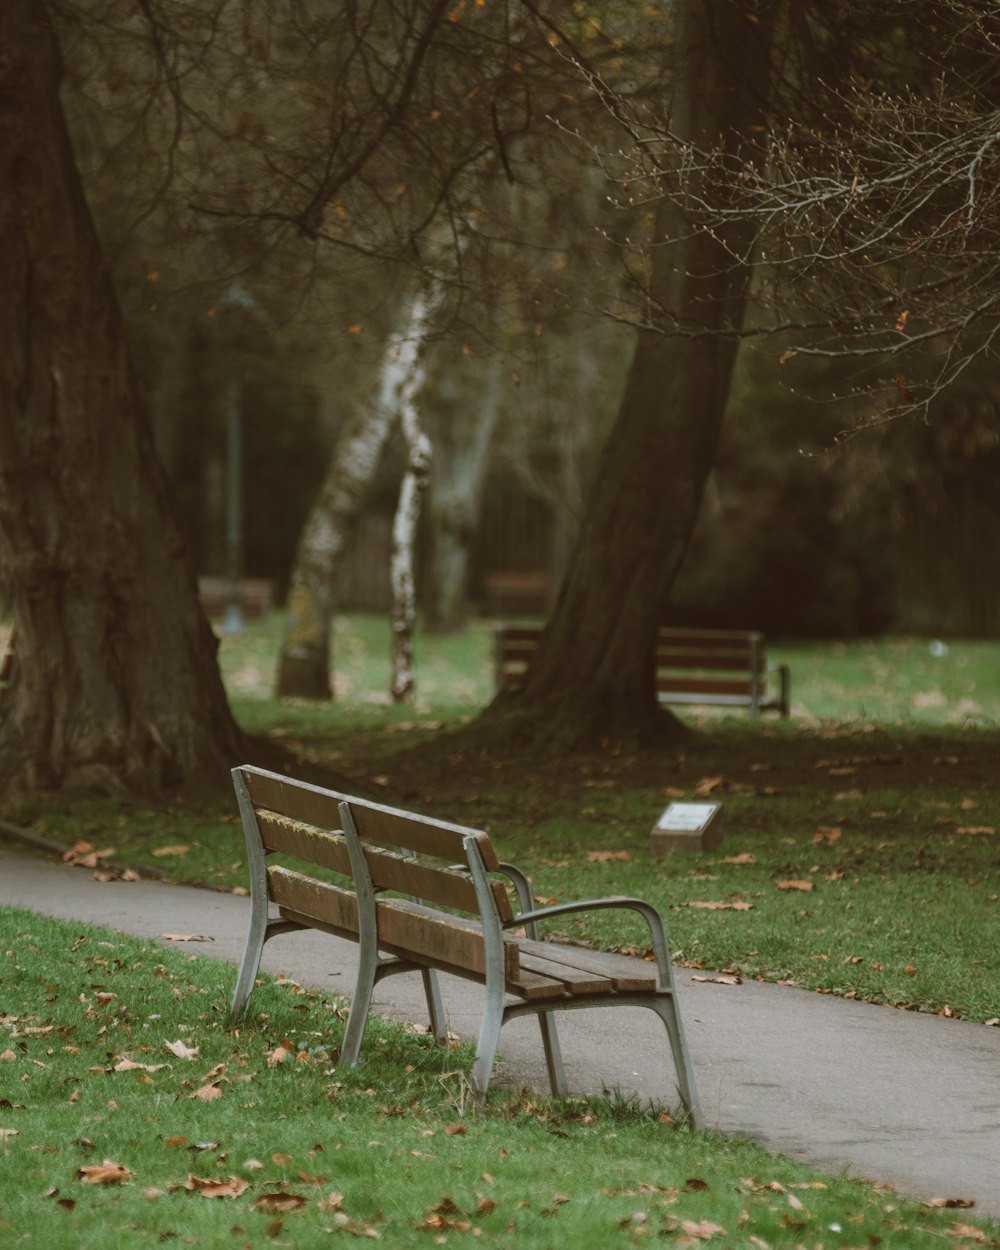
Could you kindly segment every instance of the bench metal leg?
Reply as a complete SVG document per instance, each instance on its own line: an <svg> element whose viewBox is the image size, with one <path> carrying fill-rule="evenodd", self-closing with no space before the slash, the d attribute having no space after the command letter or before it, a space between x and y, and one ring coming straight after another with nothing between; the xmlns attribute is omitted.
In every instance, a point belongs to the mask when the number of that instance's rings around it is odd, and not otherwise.
<svg viewBox="0 0 1000 1250"><path fill-rule="evenodd" d="M561 1097L566 1096L567 1090L560 1046L553 1012L540 1012L538 1017L552 1096Z"/></svg>
<svg viewBox="0 0 1000 1250"><path fill-rule="evenodd" d="M340 1058L337 1066L352 1066L357 1062L368 1018L376 976L377 954L372 943L361 943L359 950L359 965L357 978L351 1000L349 1015L342 1042Z"/></svg>
<svg viewBox="0 0 1000 1250"><path fill-rule="evenodd" d="M670 1044L677 1075L678 1091L683 1106L688 1115L692 1127L701 1127L701 1115L698 1103L694 1076L675 998L670 993L647 1005L659 1015L665 1026Z"/></svg>
<svg viewBox="0 0 1000 1250"><path fill-rule="evenodd" d="M484 1101L490 1082L503 1019L503 992L497 993L491 992L491 987L487 987L485 1008L480 1030L475 1060L471 1072L471 1082L479 1097L479 1101Z"/></svg>
<svg viewBox="0 0 1000 1250"><path fill-rule="evenodd" d="M431 969L422 969L421 974L429 1013L431 1034L439 1045L446 1045L448 1040L448 1030L436 972Z"/></svg>
<svg viewBox="0 0 1000 1250"><path fill-rule="evenodd" d="M267 917L265 913L260 915L252 914L249 932L229 1012L229 1023L235 1022L243 1013L253 990L261 959L267 928Z"/></svg>

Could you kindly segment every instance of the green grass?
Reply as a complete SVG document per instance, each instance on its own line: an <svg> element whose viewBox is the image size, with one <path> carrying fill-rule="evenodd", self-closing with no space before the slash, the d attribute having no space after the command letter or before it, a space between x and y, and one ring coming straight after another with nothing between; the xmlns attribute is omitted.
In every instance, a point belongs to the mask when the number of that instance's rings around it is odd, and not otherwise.
<svg viewBox="0 0 1000 1250"><path fill-rule="evenodd" d="M52 1250L123 1250L172 1243L198 1247L275 1245L311 1250L339 1232L400 1247L460 1243L473 1236L483 1247L543 1247L698 1243L775 1247L885 1247L914 1250L946 1244L1000 1246L999 1226L902 1201L890 1192L840 1177L823 1177L744 1142L676 1129L659 1111L579 1101L557 1102L494 1093L483 1111L466 1098L467 1049L439 1050L422 1035L373 1019L361 1067L344 1072L334 1066L343 1025L342 1003L284 982L262 981L247 1025L231 1030L224 1020L233 971L210 960L105 931L7 910L0 917L0 1231L5 1245L33 1244Z"/></svg>
<svg viewBox="0 0 1000 1250"><path fill-rule="evenodd" d="M457 638L417 640L421 693L416 708L388 704L388 629L383 619L364 615L337 621L338 700L328 705L275 700L269 696L281 618L253 623L242 637L222 639L222 666L239 717L257 732L266 731L293 745L304 761L329 763L370 791L445 818L490 829L504 856L530 871L537 896L564 900L634 892L664 910L677 961L885 1004L988 1021L1000 1018L1000 874L996 851L1000 804L996 781L1000 709L998 644L949 641L945 655L927 641L899 640L787 647L775 652L792 666L794 717L789 721L691 713L700 730L674 751L642 759L606 754L572 764L524 761L514 773L445 751L434 774L406 764L409 748L470 717L490 696L491 634L484 622ZM106 802L23 806L12 818L67 847L81 839L120 864L150 866L174 879L226 890L246 888L243 842L233 800L195 810L147 811ZM652 859L648 833L669 800L720 800L724 844L713 852ZM603 912L564 923L567 937L605 947L629 947L644 940L625 913Z"/></svg>

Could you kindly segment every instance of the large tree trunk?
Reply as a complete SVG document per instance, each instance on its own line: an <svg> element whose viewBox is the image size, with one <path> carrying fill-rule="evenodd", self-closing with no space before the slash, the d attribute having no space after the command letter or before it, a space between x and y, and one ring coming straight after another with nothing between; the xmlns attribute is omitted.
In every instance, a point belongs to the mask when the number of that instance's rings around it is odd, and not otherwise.
<svg viewBox="0 0 1000 1250"><path fill-rule="evenodd" d="M118 305L81 187L59 102L60 59L46 9L41 0L4 0L0 10L0 382L0 557L17 627L18 660L12 681L0 693L0 791L88 791L151 794L222 781L247 746L230 715L215 659L216 641L200 610L197 591L127 359Z"/></svg>
<svg viewBox="0 0 1000 1250"><path fill-rule="evenodd" d="M485 725L512 741L539 740L575 745L648 736L678 722L657 706L653 681L653 647L672 584L684 557L714 457L727 397L751 268L734 260L750 243L736 229L726 238L691 229L683 204L673 195L661 201L657 225L662 242L653 252L650 299L659 325L640 331L618 418L602 453L586 503L584 523L553 615L523 686L515 693L499 696L485 715ZM753 136L766 95L769 72L769 12L755 0L678 0L675 7L677 65L670 124L673 135L707 150L719 147L733 154Z"/></svg>

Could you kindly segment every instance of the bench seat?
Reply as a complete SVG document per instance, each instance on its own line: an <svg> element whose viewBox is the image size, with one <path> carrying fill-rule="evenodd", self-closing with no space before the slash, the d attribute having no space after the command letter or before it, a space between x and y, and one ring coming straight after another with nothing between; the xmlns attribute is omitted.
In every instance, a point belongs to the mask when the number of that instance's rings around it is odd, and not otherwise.
<svg viewBox="0 0 1000 1250"><path fill-rule="evenodd" d="M694 1080L676 1001L672 967L662 918L650 904L634 898L609 898L535 908L528 878L513 865L501 863L487 833L325 789L249 765L232 770L246 840L251 887L248 936L230 1008L231 1021L248 1009L265 941L279 933L312 928L358 943L358 968L339 1063L357 1063L375 985L386 976L413 971L422 975L433 1037L444 1044L448 1033L436 975L445 972L476 982L483 989L483 1014L470 1082L481 1098L488 1090L502 1024L529 1012L538 1018L552 1092L561 1096L567 1089L554 1018L555 1011L598 1005L638 1005L655 1011L664 1024L683 1110L693 1123L699 1117ZM648 925L651 961L544 939L539 925L546 920L609 907L637 911Z"/></svg>

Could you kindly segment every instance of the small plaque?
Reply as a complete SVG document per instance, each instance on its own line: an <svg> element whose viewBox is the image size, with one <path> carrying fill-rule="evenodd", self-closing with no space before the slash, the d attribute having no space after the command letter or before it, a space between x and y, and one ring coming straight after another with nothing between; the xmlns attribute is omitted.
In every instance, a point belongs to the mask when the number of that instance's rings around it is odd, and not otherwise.
<svg viewBox="0 0 1000 1250"><path fill-rule="evenodd" d="M651 852L658 857L678 850L703 851L712 849L722 841L720 818L721 804L672 803L665 809L651 832Z"/></svg>

